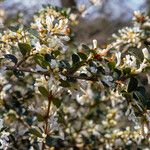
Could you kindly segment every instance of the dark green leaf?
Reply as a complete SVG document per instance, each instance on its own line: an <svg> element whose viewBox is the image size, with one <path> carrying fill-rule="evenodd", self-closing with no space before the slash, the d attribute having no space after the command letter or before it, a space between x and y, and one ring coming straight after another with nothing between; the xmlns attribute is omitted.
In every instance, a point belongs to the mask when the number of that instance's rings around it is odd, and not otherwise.
<svg viewBox="0 0 150 150"><path fill-rule="evenodd" d="M52 101L54 105L58 108L59 108L61 104L61 100L57 98L53 98Z"/></svg>
<svg viewBox="0 0 150 150"><path fill-rule="evenodd" d="M65 87L70 87L70 83L68 81L60 80L61 83L60 86Z"/></svg>
<svg viewBox="0 0 150 150"><path fill-rule="evenodd" d="M59 68L64 68L69 69L70 67L70 65L68 61L66 60L61 60L59 63Z"/></svg>
<svg viewBox="0 0 150 150"><path fill-rule="evenodd" d="M127 68L123 69L123 71L124 75L130 75L131 71L131 68Z"/></svg>
<svg viewBox="0 0 150 150"><path fill-rule="evenodd" d="M25 76L23 71L16 69L14 69L13 72L16 77L21 78L19 77L24 77Z"/></svg>
<svg viewBox="0 0 150 150"><path fill-rule="evenodd" d="M55 138L49 135L46 137L46 143L49 147L58 145L58 143L56 143L62 139L58 138Z"/></svg>
<svg viewBox="0 0 150 150"><path fill-rule="evenodd" d="M25 56L25 55L30 53L30 51L32 48L29 44L25 43L18 43L19 48L21 53L22 53L23 56Z"/></svg>
<svg viewBox="0 0 150 150"><path fill-rule="evenodd" d="M89 77L86 75L88 74L82 73L81 72L80 77L86 77L84 78Z"/></svg>
<svg viewBox="0 0 150 150"><path fill-rule="evenodd" d="M49 92L48 91L45 87L41 86L39 87L38 88L38 89L40 92L44 97L48 97L49 96Z"/></svg>
<svg viewBox="0 0 150 150"><path fill-rule="evenodd" d="M12 26L8 27L11 31L15 32L19 29L19 25L15 26Z"/></svg>
<svg viewBox="0 0 150 150"><path fill-rule="evenodd" d="M56 58L56 57L60 55L60 50L57 50L52 52L52 56Z"/></svg>
<svg viewBox="0 0 150 150"><path fill-rule="evenodd" d="M38 54L37 54L33 56L35 57L34 58L35 62L43 68L47 69L47 66L49 66L49 64L42 55Z"/></svg>
<svg viewBox="0 0 150 150"><path fill-rule="evenodd" d="M116 65L116 62L108 62L108 66L112 71L115 67Z"/></svg>
<svg viewBox="0 0 150 150"><path fill-rule="evenodd" d="M30 127L29 132L37 137L43 138L42 137L42 133L41 135L40 130L38 131L39 130L35 128L31 128Z"/></svg>
<svg viewBox="0 0 150 150"><path fill-rule="evenodd" d="M113 76L114 78L118 80L119 79L121 75L121 71L118 69L114 69Z"/></svg>
<svg viewBox="0 0 150 150"><path fill-rule="evenodd" d="M128 86L128 92L131 92L136 90L138 85L138 80L136 78L132 77L131 76Z"/></svg>
<svg viewBox="0 0 150 150"><path fill-rule="evenodd" d="M146 92L146 91L144 87L143 86L139 86L138 88L137 86L137 91L139 91L144 97Z"/></svg>
<svg viewBox="0 0 150 150"><path fill-rule="evenodd" d="M84 60L88 59L87 58L87 55L81 52L78 52L79 57Z"/></svg>
<svg viewBox="0 0 150 150"><path fill-rule="evenodd" d="M143 95L138 91L134 91L134 98L135 98L141 102L142 103L147 100L145 98L144 96L145 95Z"/></svg>
<svg viewBox="0 0 150 150"><path fill-rule="evenodd" d="M140 101L143 105L147 106L147 100L146 91L144 87L140 86L138 87L137 88L137 89L134 93L134 98Z"/></svg>
<svg viewBox="0 0 150 150"><path fill-rule="evenodd" d="M16 64L17 64L18 60L14 55L10 54L7 54L3 56L5 57L5 58L10 60Z"/></svg>
<svg viewBox="0 0 150 150"><path fill-rule="evenodd" d="M39 36L38 31L34 29L31 29L31 27L28 31L29 33L38 38Z"/></svg>
<svg viewBox="0 0 150 150"><path fill-rule="evenodd" d="M45 117L43 115L39 114L37 114L37 119L39 122L43 122L45 119Z"/></svg>
<svg viewBox="0 0 150 150"><path fill-rule="evenodd" d="M80 61L80 59L78 55L77 54L73 54L72 57L73 64L75 64Z"/></svg>
<svg viewBox="0 0 150 150"><path fill-rule="evenodd" d="M51 62L52 61L50 60L55 58L49 54L45 54L44 57L47 62Z"/></svg>
<svg viewBox="0 0 150 150"><path fill-rule="evenodd" d="M78 62L71 67L69 71L70 74L72 74L76 72L80 67L84 65L85 62L83 61L79 61L81 62Z"/></svg>

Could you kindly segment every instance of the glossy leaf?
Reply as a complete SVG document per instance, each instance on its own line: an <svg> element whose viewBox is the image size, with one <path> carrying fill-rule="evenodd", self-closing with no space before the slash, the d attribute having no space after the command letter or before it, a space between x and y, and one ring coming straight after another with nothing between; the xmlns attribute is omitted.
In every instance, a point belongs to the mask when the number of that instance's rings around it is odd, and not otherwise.
<svg viewBox="0 0 150 150"><path fill-rule="evenodd" d="M37 137L38 137L42 138L42 134L39 132L41 131L36 128L31 128L30 127L29 132Z"/></svg>
<svg viewBox="0 0 150 150"><path fill-rule="evenodd" d="M138 85L138 80L136 78L132 77L131 76L128 86L128 92L131 92L136 90Z"/></svg>
<svg viewBox="0 0 150 150"><path fill-rule="evenodd" d="M19 48L21 53L22 53L23 56L25 56L25 55L30 53L30 51L32 48L29 44L25 43L18 43Z"/></svg>
<svg viewBox="0 0 150 150"><path fill-rule="evenodd" d="M61 104L61 100L58 98L53 98L52 101L54 105L58 108L59 108Z"/></svg>
<svg viewBox="0 0 150 150"><path fill-rule="evenodd" d="M41 86L39 87L38 88L39 92L45 97L48 97L49 96L49 92L48 91L45 87Z"/></svg>
<svg viewBox="0 0 150 150"><path fill-rule="evenodd" d="M78 55L77 54L73 54L72 57L73 64L75 64L80 61L80 59Z"/></svg>
<svg viewBox="0 0 150 150"><path fill-rule="evenodd" d="M10 54L7 54L3 56L5 57L5 58L11 61L16 64L17 64L18 60L14 55Z"/></svg>

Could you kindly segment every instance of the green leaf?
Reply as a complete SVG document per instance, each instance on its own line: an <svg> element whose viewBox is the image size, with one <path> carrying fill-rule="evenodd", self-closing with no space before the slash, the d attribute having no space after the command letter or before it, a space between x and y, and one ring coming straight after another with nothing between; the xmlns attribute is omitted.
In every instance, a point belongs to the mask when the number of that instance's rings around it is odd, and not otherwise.
<svg viewBox="0 0 150 150"><path fill-rule="evenodd" d="M84 65L85 62L83 61L79 61L81 62L78 62L71 67L69 71L70 74L72 74L76 72L80 67Z"/></svg>
<svg viewBox="0 0 150 150"><path fill-rule="evenodd" d="M80 77L84 77L82 78L86 77L84 78L88 77L87 74L83 73L80 73Z"/></svg>
<svg viewBox="0 0 150 150"><path fill-rule="evenodd" d="M46 138L46 143L49 147L57 145L57 143L60 139L59 138L55 138L48 135Z"/></svg>
<svg viewBox="0 0 150 150"><path fill-rule="evenodd" d="M57 50L52 52L52 56L56 57L55 58L61 54L60 51L61 50Z"/></svg>
<svg viewBox="0 0 150 150"><path fill-rule="evenodd" d="M17 64L18 60L14 55L10 54L7 54L3 56L5 57L5 58L12 61L13 63Z"/></svg>
<svg viewBox="0 0 150 150"><path fill-rule="evenodd" d="M29 54L31 49L33 48L28 44L26 43L18 43L18 44L20 51L24 57L27 53Z"/></svg>
<svg viewBox="0 0 150 150"><path fill-rule="evenodd" d="M123 70L123 74L126 75L130 75L131 71L131 68L126 68L124 69Z"/></svg>
<svg viewBox="0 0 150 150"><path fill-rule="evenodd" d="M73 64L75 64L80 61L80 59L78 55L77 54L73 54L72 57Z"/></svg>
<svg viewBox="0 0 150 150"><path fill-rule="evenodd" d="M58 108L61 106L61 100L57 98L53 98L52 101L54 105Z"/></svg>
<svg viewBox="0 0 150 150"><path fill-rule="evenodd" d="M41 134L39 129L37 128L31 128L30 127L29 132L37 137L38 137L42 138L42 134Z"/></svg>
<svg viewBox="0 0 150 150"><path fill-rule="evenodd" d="M50 60L55 58L49 54L45 54L44 57L47 62L51 62L52 61Z"/></svg>
<svg viewBox="0 0 150 150"><path fill-rule="evenodd" d="M137 88L138 84L138 80L136 78L132 77L131 76L128 86L128 90L126 91L130 92L135 91Z"/></svg>
<svg viewBox="0 0 150 150"><path fill-rule="evenodd" d="M38 88L39 92L45 97L48 97L49 96L49 92L48 91L45 87L41 86L39 87Z"/></svg>
<svg viewBox="0 0 150 150"><path fill-rule="evenodd" d="M114 69L113 76L115 79L119 79L121 75L121 71L118 69Z"/></svg>
<svg viewBox="0 0 150 150"><path fill-rule="evenodd" d="M17 32L18 28L19 30L19 25L15 26L12 26L8 27L11 31L16 32Z"/></svg>
<svg viewBox="0 0 150 150"><path fill-rule="evenodd" d="M42 122L46 119L45 118L43 115L39 114L35 115L37 116L37 120L40 122Z"/></svg>
<svg viewBox="0 0 150 150"><path fill-rule="evenodd" d="M43 68L47 69L47 66L49 66L49 64L42 55L38 54L36 54L35 56L34 54L34 58L33 56L35 63L37 63L39 65Z"/></svg>
<svg viewBox="0 0 150 150"><path fill-rule="evenodd" d="M34 36L38 38L39 36L38 31L34 29L29 29L28 32Z"/></svg>
<svg viewBox="0 0 150 150"><path fill-rule="evenodd" d="M116 65L116 62L108 62L108 66L112 71L115 67Z"/></svg>
<svg viewBox="0 0 150 150"><path fill-rule="evenodd" d="M147 106L147 100L146 91L144 87L142 86L137 87L137 90L135 91L134 92L135 99L139 100L144 106Z"/></svg>
<svg viewBox="0 0 150 150"><path fill-rule="evenodd" d="M136 97L140 102L144 102L146 100L144 96L145 95L143 95L138 91L134 91L134 94Z"/></svg>
<svg viewBox="0 0 150 150"><path fill-rule="evenodd" d="M145 96L146 90L143 86L139 86L138 88L137 86L137 91L138 91L143 95Z"/></svg>
<svg viewBox="0 0 150 150"><path fill-rule="evenodd" d="M60 82L61 82L60 86L65 87L70 87L70 83L67 81L65 81L61 79Z"/></svg>
<svg viewBox="0 0 150 150"><path fill-rule="evenodd" d="M61 60L59 63L59 68L63 68L64 70L64 68L69 69L71 67L68 61L66 60Z"/></svg>
<svg viewBox="0 0 150 150"><path fill-rule="evenodd" d="M87 55L81 52L78 52L79 57L84 60L87 60Z"/></svg>
<svg viewBox="0 0 150 150"><path fill-rule="evenodd" d="M23 71L16 69L13 70L14 75L18 78L23 77L25 76Z"/></svg>

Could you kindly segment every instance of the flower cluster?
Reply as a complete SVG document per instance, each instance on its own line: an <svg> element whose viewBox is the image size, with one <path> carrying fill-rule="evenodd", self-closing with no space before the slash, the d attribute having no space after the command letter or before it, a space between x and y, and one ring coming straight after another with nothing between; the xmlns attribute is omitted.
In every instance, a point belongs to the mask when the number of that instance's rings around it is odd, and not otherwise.
<svg viewBox="0 0 150 150"><path fill-rule="evenodd" d="M39 16L35 16L34 20L36 20L31 24L31 28L36 29L38 32L39 36L41 40L36 43L35 52L42 53L46 53L50 51L55 51L53 50L61 49L63 53L64 52L67 50L67 46L63 44L71 39L69 37L70 33L70 29L68 23L69 20L59 12L58 12L53 9L49 7L47 7L47 8L40 12Z"/></svg>

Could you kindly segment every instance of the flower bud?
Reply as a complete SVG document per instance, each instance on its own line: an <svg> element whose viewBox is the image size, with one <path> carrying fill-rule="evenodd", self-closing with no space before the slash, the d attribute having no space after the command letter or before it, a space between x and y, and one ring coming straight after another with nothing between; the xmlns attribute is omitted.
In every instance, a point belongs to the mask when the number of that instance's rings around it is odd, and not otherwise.
<svg viewBox="0 0 150 150"><path fill-rule="evenodd" d="M97 47L97 40L94 39L93 42L93 49L96 49Z"/></svg>

